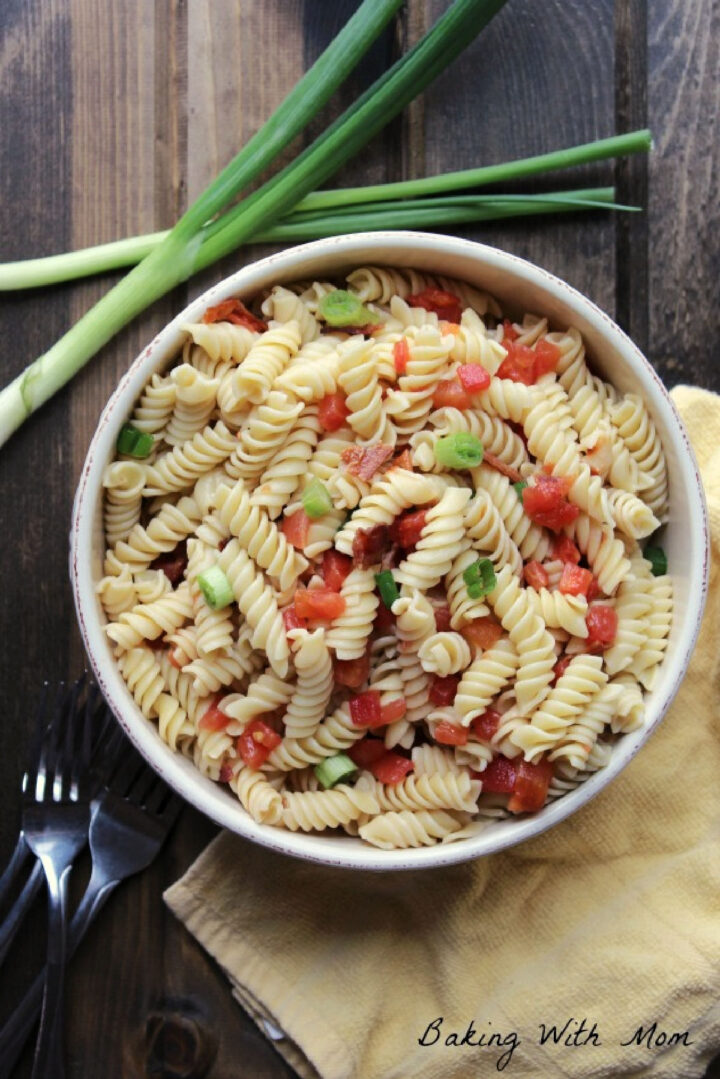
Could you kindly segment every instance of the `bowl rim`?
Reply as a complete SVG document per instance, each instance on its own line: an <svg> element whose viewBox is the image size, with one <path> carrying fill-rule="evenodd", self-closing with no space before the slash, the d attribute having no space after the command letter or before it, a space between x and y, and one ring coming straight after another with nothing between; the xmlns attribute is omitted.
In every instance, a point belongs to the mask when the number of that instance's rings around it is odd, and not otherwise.
<svg viewBox="0 0 720 1079"><path fill-rule="evenodd" d="M94 675L113 713L136 748L173 789L217 824L273 850L309 861L345 868L373 870L414 869L447 866L503 850L538 835L573 814L609 784L630 761L662 721L684 677L700 629L708 588L710 543L707 508L698 466L686 431L669 393L648 360L622 329L592 301L556 275L520 257L485 244L443 234L403 231L377 231L318 240L284 249L242 267L200 294L159 331L128 368L105 405L90 443L76 491L70 531L70 575L79 627ZM499 823L498 829L458 842L405 850L384 851L368 846L337 843L321 835L297 833L256 823L227 793L159 739L156 727L144 717L131 698L115 662L110 662L92 575L94 508L101 475L120 424L124 421L137 394L129 392L134 384L141 385L170 358L164 354L184 323L198 319L206 307L230 296L249 294L261 287L257 278L292 279L305 259L344 256L356 265L412 265L412 255L431 252L442 258L463 257L517 276L547 292L553 292L613 345L634 375L651 388L654 409L660 409L679 446L678 461L699 528L691 532L695 573L687 603L684 634L673 654L674 675L656 707L656 713L625 752L614 753L610 763L573 790L530 816ZM403 263L389 261L387 247L402 253Z"/></svg>

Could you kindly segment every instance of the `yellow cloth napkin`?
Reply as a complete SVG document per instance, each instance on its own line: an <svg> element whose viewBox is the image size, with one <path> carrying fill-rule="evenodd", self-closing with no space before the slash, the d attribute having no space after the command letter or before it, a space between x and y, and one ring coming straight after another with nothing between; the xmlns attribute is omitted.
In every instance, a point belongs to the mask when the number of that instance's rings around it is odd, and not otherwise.
<svg viewBox="0 0 720 1079"><path fill-rule="evenodd" d="M660 729L616 781L583 809L542 836L497 855L445 869L366 875L304 863L269 851L222 833L165 897L173 911L226 971L238 999L267 1033L267 1019L288 1035L276 1046L304 1079L480 1079L503 1072L517 1079L633 1077L695 1079L720 1047L720 690L717 659L720 606L718 571L714 566L704 624L688 675ZM692 436L709 497L714 555L720 542L720 397L680 386L672 393ZM542 1045L543 1026L564 1031L556 1045L552 1033Z"/></svg>

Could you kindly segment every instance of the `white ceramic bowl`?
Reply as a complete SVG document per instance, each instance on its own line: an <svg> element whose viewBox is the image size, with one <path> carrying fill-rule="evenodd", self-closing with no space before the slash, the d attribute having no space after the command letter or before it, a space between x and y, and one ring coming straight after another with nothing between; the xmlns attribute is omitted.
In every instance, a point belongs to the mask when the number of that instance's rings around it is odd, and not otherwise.
<svg viewBox="0 0 720 1079"><path fill-rule="evenodd" d="M95 677L124 730L149 762L184 798L221 825L261 844L305 859L360 869L399 869L447 865L503 849L539 833L569 816L613 780L640 748L664 716L685 673L701 621L707 585L709 546L706 506L696 463L685 431L663 384L641 353L608 316L566 283L522 259L489 247L451 237L409 232L378 232L318 241L286 250L239 270L198 298L165 327L133 363L108 402L91 443L76 494L70 541L70 568L79 623ZM207 306L233 296L249 298L272 284L303 278L327 278L362 265L409 267L459 278L490 292L512 313L544 313L558 327L574 325L582 332L593 368L622 391L640 392L658 427L667 459L670 479L670 511L665 543L675 587L675 608L668 652L655 688L647 697L647 723L643 729L619 739L608 767L596 773L574 791L530 817L495 822L476 838L417 850L381 852L351 837L298 834L254 822L229 790L205 778L188 759L171 751L135 704L119 672L102 628L105 618L94 590L103 570L102 471L114 455L116 437L151 374L164 368L179 352L182 340L181 323L198 320Z"/></svg>

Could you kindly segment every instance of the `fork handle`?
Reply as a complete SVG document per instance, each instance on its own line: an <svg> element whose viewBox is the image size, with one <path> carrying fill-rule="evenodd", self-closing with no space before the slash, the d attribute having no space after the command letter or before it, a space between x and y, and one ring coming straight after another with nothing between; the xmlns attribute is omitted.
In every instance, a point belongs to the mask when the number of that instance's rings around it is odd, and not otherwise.
<svg viewBox="0 0 720 1079"><path fill-rule="evenodd" d="M0 1032L0 1079L9 1079L38 1018L42 1002L45 977L44 970L34 981ZM92 923L120 881L116 880L97 880L94 885L91 878L83 898L74 915L69 930L67 957L71 958Z"/></svg>
<svg viewBox="0 0 720 1079"><path fill-rule="evenodd" d="M24 834L20 832L14 851L8 864L0 877L0 905L2 905L16 882L19 878L25 861L30 857L31 853L25 841Z"/></svg>
<svg viewBox="0 0 720 1079"><path fill-rule="evenodd" d="M47 963L41 1019L33 1066L32 1079L65 1079L62 1038L63 1030L63 1004L66 956L67 910L67 887L69 875L72 867L68 865L58 876L51 859L46 857L43 862L48 884L48 906L49 910Z"/></svg>
<svg viewBox="0 0 720 1079"><path fill-rule="evenodd" d="M40 862L36 862L21 891L0 927L0 964L2 964L19 928L42 885L44 878L44 873Z"/></svg>

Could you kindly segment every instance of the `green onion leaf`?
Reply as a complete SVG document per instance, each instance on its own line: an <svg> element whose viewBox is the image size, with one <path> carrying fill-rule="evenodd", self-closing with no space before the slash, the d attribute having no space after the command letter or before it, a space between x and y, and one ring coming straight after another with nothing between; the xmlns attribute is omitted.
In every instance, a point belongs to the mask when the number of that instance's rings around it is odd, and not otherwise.
<svg viewBox="0 0 720 1079"><path fill-rule="evenodd" d="M496 587L496 577L493 564L489 559L481 559L466 568L463 573L463 579L467 587L468 596L472 599L477 599L490 593Z"/></svg>
<svg viewBox="0 0 720 1079"><path fill-rule="evenodd" d="M479 465L483 458L483 445L477 437L467 432L458 432L439 438L434 447L435 458L443 467L455 469L470 469Z"/></svg>
<svg viewBox="0 0 720 1079"><path fill-rule="evenodd" d="M209 607L214 610L225 607L234 599L234 594L228 578L219 566L215 565L200 573L197 578L198 585Z"/></svg>
<svg viewBox="0 0 720 1079"><path fill-rule="evenodd" d="M523 499L523 491L528 485L526 481L520 481L513 484L513 486L521 502Z"/></svg>
<svg viewBox="0 0 720 1079"><path fill-rule="evenodd" d="M341 753L325 759L320 763L314 766L315 775L325 790L331 788L341 781L351 778L357 771L356 764L345 754Z"/></svg>
<svg viewBox="0 0 720 1079"><path fill-rule="evenodd" d="M154 444L154 440L151 434L142 431L130 423L126 423L122 427L117 440L116 447L118 453L132 456L139 459L145 459L151 452Z"/></svg>
<svg viewBox="0 0 720 1079"><path fill-rule="evenodd" d="M333 508L333 503L330 494L324 484L318 478L313 478L305 489L302 496L302 505L307 516L314 519L322 517L328 514Z"/></svg>
<svg viewBox="0 0 720 1079"><path fill-rule="evenodd" d="M326 294L321 300L318 306L318 315L329 325L335 327L350 327L361 326L375 322L376 320L372 313L358 298L348 291L337 289Z"/></svg>
<svg viewBox="0 0 720 1079"><path fill-rule="evenodd" d="M390 570L384 570L374 576L382 600L386 608L391 609L392 605L399 597L399 589Z"/></svg>
<svg viewBox="0 0 720 1079"><path fill-rule="evenodd" d="M644 551L644 558L651 562L652 572L653 576L662 576L666 574L668 570L668 563L667 556L663 548L659 546L647 546Z"/></svg>

